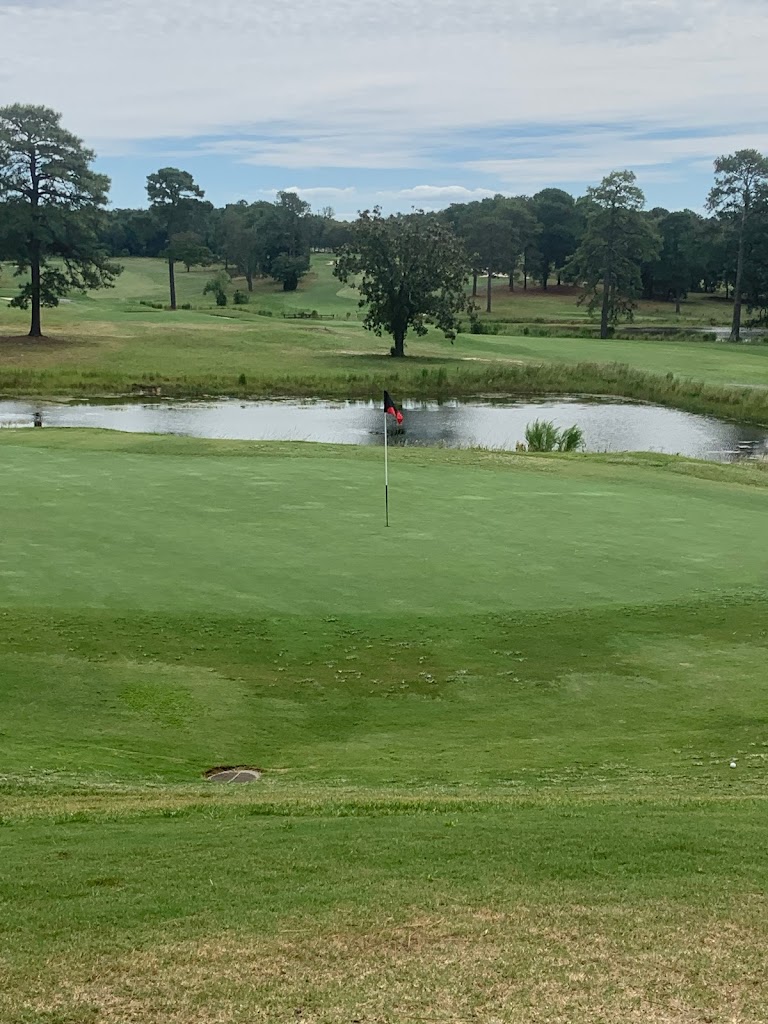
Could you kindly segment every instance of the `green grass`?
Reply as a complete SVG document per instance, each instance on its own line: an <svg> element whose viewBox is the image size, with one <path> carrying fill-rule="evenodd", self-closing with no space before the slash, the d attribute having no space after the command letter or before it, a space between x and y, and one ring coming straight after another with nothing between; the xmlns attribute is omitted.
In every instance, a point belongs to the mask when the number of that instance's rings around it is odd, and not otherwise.
<svg viewBox="0 0 768 1024"><path fill-rule="evenodd" d="M391 453L392 529L382 528L380 453L373 450L47 430L0 434L2 544L0 552L1 771L0 1020L25 1024L247 1024L278 1021L492 1022L762 1022L768 991L763 965L767 930L765 830L768 725L765 701L768 474L759 466L722 466L659 456L542 456L404 449ZM205 767L231 763L257 764L265 774L254 786L216 787L199 779Z"/></svg>
<svg viewBox="0 0 768 1024"><path fill-rule="evenodd" d="M173 313L140 303L165 301L166 269L161 260L127 260L116 289L94 293L45 312L46 340L34 343L25 338L26 314L0 305L0 394L54 396L128 393L147 385L160 386L170 395L231 394L247 396L314 395L329 397L365 397L395 386L402 395L433 397L512 392L522 393L583 391L620 394L760 422L768 422L768 345L639 339L602 341L592 338L460 335L452 347L436 332L410 342L411 357L395 365L388 357L388 342L363 331L353 293L338 288L326 256L318 256L299 292L286 294L271 282L258 282L250 305L219 310L201 291L211 271L178 272L179 303L192 303L194 308ZM572 296L519 299L527 309L541 301L542 319L554 317L553 304L571 316ZM283 319L282 312L314 310L338 319L322 321ZM6 273L0 292L10 293L12 280Z"/></svg>

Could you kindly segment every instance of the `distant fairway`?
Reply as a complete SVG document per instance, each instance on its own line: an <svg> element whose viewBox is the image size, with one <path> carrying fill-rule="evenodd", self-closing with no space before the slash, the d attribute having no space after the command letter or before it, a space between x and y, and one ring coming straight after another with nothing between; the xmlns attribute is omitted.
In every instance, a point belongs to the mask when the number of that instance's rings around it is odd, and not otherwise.
<svg viewBox="0 0 768 1024"><path fill-rule="evenodd" d="M27 1024L246 1024L483 1020L519 1024L762 1022L768 998L765 828L768 732L765 698L768 476L760 467L696 464L661 456L537 457L455 451L400 450L392 453L392 529L382 527L380 451L295 444L249 444L79 431L0 432L0 693L0 855L2 859L0 1021ZM221 787L201 780L208 767L244 764L263 770L260 783Z"/></svg>
<svg viewBox="0 0 768 1024"><path fill-rule="evenodd" d="M271 281L257 281L249 305L219 308L202 291L212 270L177 273L179 304L192 306L172 313L160 307L166 302L167 268L162 260L127 259L116 288L78 297L44 313L45 340L29 343L25 313L0 304L0 394L53 396L128 393L144 386L161 385L166 393L193 397L206 394L368 397L387 385L414 397L453 397L480 393L585 392L622 394L698 411L768 422L768 345L644 339L603 341L589 337L534 337L533 333L555 323L575 334L588 324L572 295L499 292L499 314L510 318L499 335L460 334L453 346L436 331L408 342L409 357L395 364L388 358L389 342L363 331L354 291L338 287L327 253L313 256L313 270L295 293L285 293ZM728 305L706 297L692 298L681 323L702 329L728 315ZM637 322L647 326L671 321L666 303L642 305ZM676 381L700 382L727 391L711 397L696 382L681 388ZM733 388L760 389L748 402ZM334 319L292 319L298 312ZM651 377L632 382L623 369Z"/></svg>

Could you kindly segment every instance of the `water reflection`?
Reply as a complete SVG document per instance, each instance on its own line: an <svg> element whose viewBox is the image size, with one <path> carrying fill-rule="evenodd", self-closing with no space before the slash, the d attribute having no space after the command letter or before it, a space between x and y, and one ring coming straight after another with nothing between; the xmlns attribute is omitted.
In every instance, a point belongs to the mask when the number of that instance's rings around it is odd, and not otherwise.
<svg viewBox="0 0 768 1024"><path fill-rule="evenodd" d="M748 452L747 444L754 443L758 453L768 452L768 431L660 407L616 401L558 400L493 403L448 401L442 404L406 402L404 431L391 435L391 443L456 447L478 446L512 450L524 438L525 426L535 418L549 419L561 427L576 423L584 432L586 448L592 451L656 451L724 461ZM101 405L89 404L44 404L22 401L0 402L0 427L31 426L35 411L42 409L45 426L96 427L132 432L167 433L201 437L255 440L294 440L367 445L383 444L384 413L378 402L339 403L299 401L244 402L230 401L208 402L150 402Z"/></svg>

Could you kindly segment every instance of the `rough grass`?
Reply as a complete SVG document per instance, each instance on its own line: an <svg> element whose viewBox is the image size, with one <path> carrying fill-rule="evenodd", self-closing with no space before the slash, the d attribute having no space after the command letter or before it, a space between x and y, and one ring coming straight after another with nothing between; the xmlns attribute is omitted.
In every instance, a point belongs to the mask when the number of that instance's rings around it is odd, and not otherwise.
<svg viewBox="0 0 768 1024"><path fill-rule="evenodd" d="M764 836L768 734L765 700L768 475L757 466L720 466L660 456L544 456L404 449L392 455L393 528L380 524L380 453L364 450L45 430L0 435L2 543L0 550L0 655L3 707L0 776L0 1020L21 1024L206 1024L462 1021L686 1024L764 1021L767 863ZM260 784L227 788L201 781L207 766L251 762L264 770Z"/></svg>

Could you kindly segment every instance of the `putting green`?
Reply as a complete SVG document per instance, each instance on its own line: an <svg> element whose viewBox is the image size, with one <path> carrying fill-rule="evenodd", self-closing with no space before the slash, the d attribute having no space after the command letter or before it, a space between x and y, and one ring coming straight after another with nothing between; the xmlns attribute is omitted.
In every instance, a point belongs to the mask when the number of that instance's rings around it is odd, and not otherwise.
<svg viewBox="0 0 768 1024"><path fill-rule="evenodd" d="M764 540L768 489L662 472L652 467L603 464L589 460L487 459L469 454L440 459L440 453L394 452L391 461L391 529L383 528L382 463L376 452L331 452L308 446L275 449L240 446L251 458L200 456L191 443L153 442L149 454L138 454L94 434L93 451L80 433L52 448L11 441L2 445L0 601L4 605L252 614L450 614L670 601L740 588L761 588L768 579L768 552Z"/></svg>

